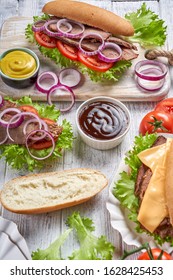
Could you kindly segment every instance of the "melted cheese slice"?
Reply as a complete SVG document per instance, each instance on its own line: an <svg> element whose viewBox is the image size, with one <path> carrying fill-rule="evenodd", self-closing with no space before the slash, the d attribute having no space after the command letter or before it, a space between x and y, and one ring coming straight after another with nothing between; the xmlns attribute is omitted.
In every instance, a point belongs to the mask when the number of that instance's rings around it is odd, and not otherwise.
<svg viewBox="0 0 173 280"><path fill-rule="evenodd" d="M151 169L153 173L146 191L142 202L140 208L138 216L138 220L148 231L152 233L158 226L165 217L168 216L168 210L166 205L165 188L165 180L166 162L166 158L168 153L170 149L171 143L173 140L169 138L165 144L154 147L146 150L138 154L139 159L147 166Z"/></svg>

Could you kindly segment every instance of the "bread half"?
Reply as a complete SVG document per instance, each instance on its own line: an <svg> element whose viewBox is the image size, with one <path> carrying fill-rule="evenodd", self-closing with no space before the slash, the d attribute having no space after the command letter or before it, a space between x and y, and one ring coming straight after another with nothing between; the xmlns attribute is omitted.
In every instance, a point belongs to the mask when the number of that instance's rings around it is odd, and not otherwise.
<svg viewBox="0 0 173 280"><path fill-rule="evenodd" d="M57 1L52 1L45 4L42 10L44 13L57 16L57 17L66 18L86 24L90 26L98 28L111 33L112 35L116 35L131 36L134 34L134 29L130 22L123 18L105 9L89 4L82 2L73 1L65 0L61 0Z"/></svg>
<svg viewBox="0 0 173 280"><path fill-rule="evenodd" d="M3 206L8 210L16 213L27 214L34 214L48 212L57 210L73 206L84 202L88 200L100 192L104 188L108 185L108 181L104 174L97 170L91 169L80 168L78 169L73 169L62 171L35 174L26 176L18 177L7 182L1 192L1 197L0 199Z"/></svg>

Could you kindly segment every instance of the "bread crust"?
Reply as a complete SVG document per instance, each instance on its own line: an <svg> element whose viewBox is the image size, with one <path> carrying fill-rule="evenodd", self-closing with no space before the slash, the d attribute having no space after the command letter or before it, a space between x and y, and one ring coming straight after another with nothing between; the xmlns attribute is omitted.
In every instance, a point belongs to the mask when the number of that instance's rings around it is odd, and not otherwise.
<svg viewBox="0 0 173 280"><path fill-rule="evenodd" d="M169 216L170 217L170 221L173 227L173 140L171 143L170 149L167 155L166 162L166 169L165 184L166 198L168 210Z"/></svg>
<svg viewBox="0 0 173 280"><path fill-rule="evenodd" d="M4 208L12 212L20 214L37 214L55 211L58 210L74 206L83 203L87 201L96 195L101 191L108 185L108 181L105 175L98 170L87 168L75 168L77 169L72 169L45 173L33 174L15 178L7 182L2 190L0 194L0 199L2 204ZM57 176L62 176L65 178L71 175L77 174L82 175L86 174L91 176L93 175L99 178L101 181L100 185L96 187L93 183L92 189L89 195L86 195L82 197L73 197L69 199L65 200L61 203L55 204L53 200L51 205L47 206L35 207L29 209L25 206L24 201L21 201L21 207L17 209L13 207L12 202L15 196L15 192L20 192L13 187L19 184L22 182L26 184L28 188L30 187L32 192L33 184L34 180L39 180L47 178L51 178ZM17 199L21 200L20 195L22 194L17 195ZM42 199L42 193L40 193L39 198ZM9 202L8 195L12 201ZM42 189L44 192L44 184ZM54 191L50 194L54 195ZM90 182L86 182L86 187L88 183ZM75 188L75 182L73 187ZM25 185L24 189L27 187ZM25 193L24 197L27 194ZM34 191L33 194L34 196Z"/></svg>
<svg viewBox="0 0 173 280"><path fill-rule="evenodd" d="M99 28L114 35L132 36L134 33L134 29L130 22L123 18L105 9L89 4L81 2L65 0L61 1L52 1L45 4L42 10L43 13L54 15L58 17L66 18L86 24L93 27Z"/></svg>

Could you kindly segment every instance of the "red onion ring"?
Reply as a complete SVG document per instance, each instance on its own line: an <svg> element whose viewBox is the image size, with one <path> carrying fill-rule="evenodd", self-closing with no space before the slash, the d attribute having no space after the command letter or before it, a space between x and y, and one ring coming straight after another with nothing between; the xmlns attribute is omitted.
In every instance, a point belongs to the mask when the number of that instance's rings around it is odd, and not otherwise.
<svg viewBox="0 0 173 280"><path fill-rule="evenodd" d="M90 56L98 54L98 52L102 51L102 50L104 47L104 40L101 35L94 33L89 33L91 34L87 34L83 36L82 37L79 42L79 50L83 53L88 56ZM87 37L91 38L98 39L102 42L101 43L97 50L93 51L87 51L82 48L82 43L84 39L89 38Z"/></svg>
<svg viewBox="0 0 173 280"><path fill-rule="evenodd" d="M57 89L61 89L66 90L69 94L70 92L71 99L71 103L68 107L64 109L60 109L61 112L66 112L70 110L71 110L71 109L73 106L75 102L75 97L74 93L71 88L68 87L64 85L59 85L61 84L57 85L56 85L52 87L47 95L47 100L49 105L52 105L51 97L52 93L53 95Z"/></svg>
<svg viewBox="0 0 173 280"><path fill-rule="evenodd" d="M45 121L44 122L41 118L40 120L41 122L41 126L37 119L33 120L35 119L30 119L27 121L26 122L23 128L23 130L24 135L28 134L27 133L26 131L27 127L29 124L34 122L35 124L35 122L39 124L39 129L44 129L42 130L48 131L48 126ZM43 135L36 138L35 136L33 139L34 140L36 140L37 141L42 139L46 137Z"/></svg>
<svg viewBox="0 0 173 280"><path fill-rule="evenodd" d="M19 120L19 117L28 116L32 117L36 119L37 119L41 126L42 122L41 124L41 120L36 114L29 112L21 112L17 114L12 117L8 123L7 128L7 135L10 140L14 142L14 139L10 136L9 129L12 121L16 119L17 117Z"/></svg>
<svg viewBox="0 0 173 280"><path fill-rule="evenodd" d="M47 94L53 85L54 86L58 84L58 79L57 75L53 72L49 71L46 72L44 72L39 75L36 81L36 84L35 84L38 91L43 92L41 93L45 93ZM47 88L43 85L42 86L41 82L47 79L52 80L52 84Z"/></svg>
<svg viewBox="0 0 173 280"><path fill-rule="evenodd" d="M82 35L85 29L84 25L81 23L70 20L64 19L60 19L57 23L57 28L59 32L60 32L62 36L64 36L68 38L80 38ZM74 24L78 25L81 29L82 30L77 33L70 33L73 29L73 24ZM68 29L65 31L64 32L61 28L62 25L65 25Z"/></svg>
<svg viewBox="0 0 173 280"><path fill-rule="evenodd" d="M164 78L156 81L152 81L144 79L141 79L141 78L137 76L136 79L139 86L145 90L150 91L150 92L158 90L162 88L164 84L165 80ZM141 70L141 73L145 75L147 74L147 75L151 73L152 70L152 74L158 75L162 73L161 70L154 68L148 68L150 69L145 69ZM158 82L159 84L157 86L153 84L155 83L153 82ZM148 85L144 84L143 85L142 80L145 84L145 82L148 82Z"/></svg>
<svg viewBox="0 0 173 280"><path fill-rule="evenodd" d="M2 96L0 94L0 108L3 106L4 102L4 100Z"/></svg>
<svg viewBox="0 0 173 280"><path fill-rule="evenodd" d="M121 58L122 54L122 50L117 44L109 42L106 42L104 45L103 49L102 50L98 52L98 56L100 60L110 63L108 62L115 62L119 60ZM108 57L104 54L104 50L108 48L110 48L116 51L117 55L116 57Z"/></svg>
<svg viewBox="0 0 173 280"><path fill-rule="evenodd" d="M71 68L64 68L66 69L62 69L59 74L59 83L62 85L69 86L67 87L73 88L75 87L80 83L81 79L81 74L78 70ZM71 77L72 77L72 79L68 79Z"/></svg>
<svg viewBox="0 0 173 280"><path fill-rule="evenodd" d="M57 32L52 31L49 29L49 25L52 24L57 24L58 20L59 19L55 20L50 20L46 22L44 26L45 26L45 31L47 34L48 35L52 37L59 36L61 36L61 34L57 29Z"/></svg>
<svg viewBox="0 0 173 280"><path fill-rule="evenodd" d="M8 138L7 134L6 136L1 142L0 140L0 145L4 144L7 140Z"/></svg>
<svg viewBox="0 0 173 280"><path fill-rule="evenodd" d="M55 148L55 142L53 137L52 134L47 131L41 129L32 131L27 135L26 140L26 147L30 156L38 160L43 160L51 156ZM40 157L42 158L33 155L30 150L28 142L31 139L29 138L33 139L34 138L33 135L37 133L43 133L44 137L45 135L44 139L47 135L49 137L52 142L52 148L49 154L44 157Z"/></svg>
<svg viewBox="0 0 173 280"><path fill-rule="evenodd" d="M32 26L32 31L37 32L39 32L45 30L45 26L46 20L38 20L40 21L36 21Z"/></svg>
<svg viewBox="0 0 173 280"><path fill-rule="evenodd" d="M144 60L140 61L135 65L135 74L139 77L145 80L153 81L157 81L163 79L166 75L168 71L168 70L167 66L163 63L158 61ZM141 71L143 66L155 66L156 69L160 69L162 73L155 76L151 74L150 75L146 74L143 74Z"/></svg>
<svg viewBox="0 0 173 280"><path fill-rule="evenodd" d="M9 124L10 122L10 124L9 128L13 128L17 127L22 123L23 119L19 114L22 112L18 109L16 108L7 108L3 110L0 114L0 125L4 127L7 127ZM12 117L9 121L7 121L3 120L2 118L5 114L9 114L7 113L17 113L13 116ZM13 121L11 121L15 115L15 118L17 114L17 120Z"/></svg>

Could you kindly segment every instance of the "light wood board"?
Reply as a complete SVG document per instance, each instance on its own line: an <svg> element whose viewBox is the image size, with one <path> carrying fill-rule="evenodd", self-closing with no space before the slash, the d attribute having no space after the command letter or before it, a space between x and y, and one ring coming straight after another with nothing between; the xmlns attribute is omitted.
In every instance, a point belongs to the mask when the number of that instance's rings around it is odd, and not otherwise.
<svg viewBox="0 0 173 280"><path fill-rule="evenodd" d="M153 93L148 92L144 91L137 87L134 75L134 66L136 62L144 58L145 50L139 48L139 55L137 59L133 60L133 65L123 76L118 82L98 83L93 82L88 78L84 76L84 81L81 86L77 87L74 91L77 101L86 100L92 97L97 96L103 95L112 97L120 100L127 101L158 101L164 98L167 94L169 90L170 86L170 77L169 73L167 74L164 86L160 90ZM49 59L45 58L40 54L35 45L28 42L25 38L25 29L28 23L32 23L32 17L11 17L4 22L1 32L0 53L1 53L7 49L15 47L27 47L33 50L39 57L41 66L40 73L44 71L53 71L58 74L60 70L56 64ZM35 86L20 90L12 88L3 83L3 82L0 78L0 93L3 95L7 95L17 99L24 95L31 96L33 100L37 100L46 101L46 95L38 92ZM68 100L69 98L68 94L64 94L62 97L54 95L54 101L64 100Z"/></svg>

